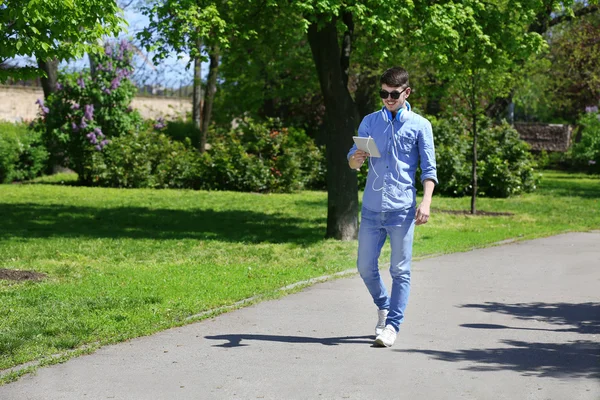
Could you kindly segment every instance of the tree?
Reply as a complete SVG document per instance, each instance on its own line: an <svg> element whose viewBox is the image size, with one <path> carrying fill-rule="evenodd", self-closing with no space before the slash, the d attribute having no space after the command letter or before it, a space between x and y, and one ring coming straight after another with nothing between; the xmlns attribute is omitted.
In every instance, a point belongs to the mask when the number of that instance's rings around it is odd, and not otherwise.
<svg viewBox="0 0 600 400"><path fill-rule="evenodd" d="M527 30L536 9L534 3L530 4L526 2L507 4L500 2L491 3L478 0L468 0L458 3L450 2L429 6L423 23L426 28L422 33L420 44L427 53L436 55L429 61L439 66L440 76L452 83L454 99L460 99L452 104L458 108L464 107L470 121L472 140L472 186L471 213L476 213L478 155L477 155L478 121L484 114L485 107L497 97L502 97L509 93L513 86L515 65L528 58L532 54L539 54L545 47L545 42L539 34ZM436 30L445 34L435 34Z"/></svg>
<svg viewBox="0 0 600 400"><path fill-rule="evenodd" d="M166 3L172 8L164 15L177 23L168 29L159 29L164 33L157 43L159 47L167 43L187 44L180 47L189 49L190 38L194 33L186 24L193 28L204 27L206 32L227 14L227 31L237 33L222 36L217 32L210 35L211 40L219 40L220 45L244 37L271 35L275 26L287 32L287 23L300 23L299 30L308 40L326 111L325 115L327 158L328 219L326 236L343 240L355 239L357 235L358 196L356 174L347 167L346 155L359 121L356 99L352 97L348 86L363 83L362 92L376 75L367 75L357 83L351 79L352 58L357 46L360 54L370 53L369 69L395 61L394 54L401 46L421 53L424 59L430 59L437 67L433 71L443 71L442 81L449 86L454 82L462 83L464 89L457 93L470 108L473 126L475 160L476 154L477 118L489 94L505 94L511 87L510 67L515 59L537 51L543 43L539 34L527 32L527 27L538 10L538 2L533 0L509 4L500 0L490 4L479 1L429 3L425 1L397 3L381 0L355 1L329 0L308 0L285 2L247 0L239 2L226 13L222 11L229 3L203 3L202 12L198 11L199 4L179 0ZM194 15L192 19L178 19L180 13ZM212 16L204 11L212 8L216 11ZM225 58L228 58L226 46L221 46ZM474 162L474 183L476 188L476 161ZM274 37L269 43L276 43L278 38Z"/></svg>
<svg viewBox="0 0 600 400"><path fill-rule="evenodd" d="M107 35L116 35L122 28L124 21L115 0L42 0L33 2L25 0L0 0L0 62L19 56L34 56L43 63L37 67L23 67L0 69L0 83L11 77L22 79L43 75L44 66L57 60L70 59L80 57L87 51L97 53L103 49L98 40ZM51 80L47 89L56 84L52 76L45 76Z"/></svg>
<svg viewBox="0 0 600 400"><path fill-rule="evenodd" d="M305 31L302 17L296 13L290 13L278 7L262 8L243 7L243 11L235 14L235 23L249 33L243 37L236 37L229 41L230 45L223 54L220 67L220 94L217 99L220 105L217 115L221 123L229 124L232 119L245 115L261 119L276 118L285 120L286 125L302 128L311 136L316 137L322 124L322 100L318 81ZM236 101L231 101L233 95Z"/></svg>
<svg viewBox="0 0 600 400"><path fill-rule="evenodd" d="M342 240L351 240L357 238L358 228L358 198L356 173L348 168L346 156L359 122L356 104L348 89L350 63L357 30L369 35L370 41L369 45L374 53L383 55L394 46L395 39L400 37L403 32L402 19L409 16L412 8L410 3L405 4L376 0L364 2L354 1L347 2L339 1L306 1L294 2L293 6L305 21L306 31L319 81L326 111L325 123L327 131L326 135L328 212L326 237Z"/></svg>
<svg viewBox="0 0 600 400"><path fill-rule="evenodd" d="M555 84L551 89L560 99L557 110L563 118L574 122L579 114L583 112L587 106L598 106L600 102L600 56L600 14L595 14L583 16L574 21L569 21L551 30L552 34L549 38L550 51L548 57L551 67L547 72Z"/></svg>
<svg viewBox="0 0 600 400"><path fill-rule="evenodd" d="M216 87L217 74L219 62L219 48L228 46L227 30L233 27L225 20L224 15L229 15L229 8L234 6L227 1L179 0L169 0L165 1L151 0L146 6L142 7L142 12L150 18L150 26L137 36L147 48L156 52L154 60L158 61L167 57L171 51L189 54L190 58L194 63L194 87L193 118L200 133L199 150L202 153L205 149L207 131ZM210 58L209 87L204 92L205 99L203 107L205 112L201 111L200 90L200 79L201 63Z"/></svg>
<svg viewBox="0 0 600 400"><path fill-rule="evenodd" d="M566 30L579 25L580 21L585 23L587 16L596 14L600 8L595 0L584 2L569 0L562 2L558 2L554 0L543 0L542 2L533 4L535 16L529 26L528 31L544 35L550 46L551 53L553 49L554 36L564 30L562 26L567 25ZM561 81L547 80L548 74L552 73L554 60L549 63L536 57L517 64L515 73L527 71L527 75L521 73L523 79L518 86L517 102L525 97L534 101L533 108L529 102L520 104L528 109L535 108L542 113L536 117L553 119L553 115L548 115L549 107L544 107L544 103L549 105L555 100L561 100L563 97L562 93L555 99L550 99L551 96L562 90L558 90L557 84ZM501 115L507 107L514 102L513 93L511 95L497 98L486 108L486 113L489 117L496 118ZM569 109L568 102L559 101L561 110ZM563 119L566 115L568 120L575 121L575 115L563 112ZM556 93L548 93L547 89ZM520 87L525 85L525 91Z"/></svg>

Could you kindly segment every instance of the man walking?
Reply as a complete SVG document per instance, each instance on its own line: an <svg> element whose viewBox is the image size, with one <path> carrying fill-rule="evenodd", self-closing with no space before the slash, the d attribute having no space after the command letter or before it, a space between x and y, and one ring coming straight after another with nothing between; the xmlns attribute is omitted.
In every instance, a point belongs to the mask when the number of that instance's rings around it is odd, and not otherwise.
<svg viewBox="0 0 600 400"><path fill-rule="evenodd" d="M435 154L431 124L427 119L411 111L407 98L411 93L408 72L397 66L385 71L380 79L381 88L380 93L384 105L381 110L368 115L361 122L358 133L362 137L370 137L379 149L380 157L375 158L353 146L348 153L349 168L359 169L368 158L370 166L363 198L358 243L357 268L378 310L378 320L375 331L377 345L388 347L394 345L400 325L403 321L410 290L412 250L415 225L426 224L429 218L432 195L437 181ZM391 297L388 292L379 273L378 260L383 245L389 235L391 250L390 272L392 279ZM416 196L415 177L419 161L424 192L421 204L416 208Z"/></svg>

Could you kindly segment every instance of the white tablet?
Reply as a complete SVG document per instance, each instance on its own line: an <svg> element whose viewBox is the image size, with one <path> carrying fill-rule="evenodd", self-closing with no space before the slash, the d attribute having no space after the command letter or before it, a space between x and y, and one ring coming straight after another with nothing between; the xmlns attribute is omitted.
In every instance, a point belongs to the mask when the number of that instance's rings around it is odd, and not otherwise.
<svg viewBox="0 0 600 400"><path fill-rule="evenodd" d="M372 137L365 137L353 136L353 139L356 144L357 148L370 154L371 157L381 157L381 156L374 140Z"/></svg>

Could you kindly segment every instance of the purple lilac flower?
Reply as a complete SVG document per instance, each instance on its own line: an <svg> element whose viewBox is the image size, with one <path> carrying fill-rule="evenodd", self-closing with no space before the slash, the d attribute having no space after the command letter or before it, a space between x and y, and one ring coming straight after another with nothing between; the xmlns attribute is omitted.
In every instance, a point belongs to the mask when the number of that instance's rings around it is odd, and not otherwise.
<svg viewBox="0 0 600 400"><path fill-rule="evenodd" d="M102 151L102 147L100 145L96 145L95 148L97 151Z"/></svg>
<svg viewBox="0 0 600 400"><path fill-rule="evenodd" d="M165 127L166 125L166 124L163 117L159 117L156 122L154 126L155 129L158 130L159 130Z"/></svg>
<svg viewBox="0 0 600 400"><path fill-rule="evenodd" d="M89 121L91 121L93 118L94 108L93 104L88 104L90 105L85 105L85 107L84 118L85 118Z"/></svg>
<svg viewBox="0 0 600 400"><path fill-rule="evenodd" d="M77 103L73 103L71 107L73 111L74 110L78 110L80 107L81 106Z"/></svg>
<svg viewBox="0 0 600 400"><path fill-rule="evenodd" d="M83 129L87 128L87 123L85 122L85 118L82 118L79 126L82 130Z"/></svg>
<svg viewBox="0 0 600 400"><path fill-rule="evenodd" d="M120 83L120 79L118 76L111 81L110 89L113 90L117 89L119 87Z"/></svg>
<svg viewBox="0 0 600 400"><path fill-rule="evenodd" d="M105 46L105 53L107 56L111 56L113 52L112 46L108 43Z"/></svg>
<svg viewBox="0 0 600 400"><path fill-rule="evenodd" d="M71 124L72 129L74 132L78 132L79 130L79 128L75 122L72 122L72 126Z"/></svg>
<svg viewBox="0 0 600 400"><path fill-rule="evenodd" d="M85 83L83 77L79 77L77 80L77 83L79 87L83 89L84 87L85 89Z"/></svg>
<svg viewBox="0 0 600 400"><path fill-rule="evenodd" d="M58 90L62 90L63 88L63 86L59 81L56 85L56 89Z"/></svg>
<svg viewBox="0 0 600 400"><path fill-rule="evenodd" d="M42 115L44 115L48 114L49 110L48 107L44 106L44 101L41 99L39 99L34 103L39 105Z"/></svg>
<svg viewBox="0 0 600 400"><path fill-rule="evenodd" d="M97 136L101 138L104 138L105 135L102 133L101 129L97 127L98 128L94 128L94 132L93 133Z"/></svg>
<svg viewBox="0 0 600 400"><path fill-rule="evenodd" d="M91 144L95 144L94 145L98 143L97 138L93 132L91 132L86 135L86 136Z"/></svg>
<svg viewBox="0 0 600 400"><path fill-rule="evenodd" d="M104 147L109 143L109 140L105 140L107 139L103 140L102 140L100 144L103 148Z"/></svg>
<svg viewBox="0 0 600 400"><path fill-rule="evenodd" d="M586 113L597 113L599 109L598 106L589 106L585 108Z"/></svg>
<svg viewBox="0 0 600 400"><path fill-rule="evenodd" d="M595 165L596 163L596 161L594 160L589 160L588 163L590 165Z"/></svg>
<svg viewBox="0 0 600 400"><path fill-rule="evenodd" d="M121 40L120 44L119 45L119 54L117 58L118 60L122 60L123 58L130 49L131 47L129 42L125 40Z"/></svg>
<svg viewBox="0 0 600 400"><path fill-rule="evenodd" d="M111 91L107 88L106 88L102 91L106 94L111 94Z"/></svg>

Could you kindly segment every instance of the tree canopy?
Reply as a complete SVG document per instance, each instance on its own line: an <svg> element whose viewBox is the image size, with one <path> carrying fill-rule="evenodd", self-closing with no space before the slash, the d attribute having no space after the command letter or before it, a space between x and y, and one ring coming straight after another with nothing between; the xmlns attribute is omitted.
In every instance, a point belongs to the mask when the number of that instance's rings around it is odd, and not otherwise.
<svg viewBox="0 0 600 400"><path fill-rule="evenodd" d="M101 51L100 39L107 35L117 34L122 28L125 22L115 0L0 0L0 62L18 56L34 56L39 59L70 59L80 57L87 51L96 52ZM10 76L18 78L36 76L39 70L31 68L0 69L0 83Z"/></svg>

